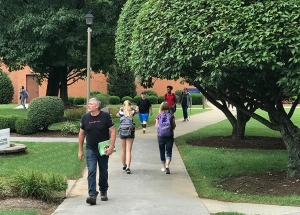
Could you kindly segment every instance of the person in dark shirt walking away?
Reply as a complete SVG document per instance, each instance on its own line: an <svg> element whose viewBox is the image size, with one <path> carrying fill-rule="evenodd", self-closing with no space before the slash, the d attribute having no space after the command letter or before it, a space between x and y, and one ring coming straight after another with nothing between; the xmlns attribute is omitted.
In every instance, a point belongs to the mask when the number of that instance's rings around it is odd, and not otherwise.
<svg viewBox="0 0 300 215"><path fill-rule="evenodd" d="M167 102L163 102L160 106L159 114L158 114L156 118L156 122L155 126L157 127L157 135L160 154L161 164L162 162L162 167L161 171L165 172L166 174L170 174L170 164L172 157L172 151L174 140L174 130L176 126L174 115L170 113L170 108L168 103Z"/></svg>
<svg viewBox="0 0 300 215"><path fill-rule="evenodd" d="M101 103L98 99L94 98L90 98L88 105L88 113L84 114L81 119L80 126L78 145L79 148L78 153L78 157L81 161L84 156L83 149L83 144L85 136L86 138L86 159L88 171L88 192L89 196L85 202L91 205L95 205L96 203L98 193L99 193L96 189L96 185L97 163L99 167L99 180L98 184L101 195L101 201L107 201L108 199L107 195L108 185L108 164L109 156L113 153L116 136L116 131L111 117L109 113L102 111L100 111ZM110 140L109 147L105 149L106 155L101 156L98 150L98 142Z"/></svg>
<svg viewBox="0 0 300 215"><path fill-rule="evenodd" d="M164 96L164 100L167 102L168 102L170 109L170 113L173 114L176 112L176 95L170 91L174 90L173 89L173 87L171 86L167 86L167 92Z"/></svg>
<svg viewBox="0 0 300 215"><path fill-rule="evenodd" d="M142 97L137 103L136 112L138 112L139 119L142 124L143 132L144 133L146 132L146 128L148 119L149 117L149 112L152 117L152 106L150 101L147 97L146 99L146 93L144 91L141 93L141 97Z"/></svg>
<svg viewBox="0 0 300 215"><path fill-rule="evenodd" d="M185 87L183 90L183 91L179 98L179 103L181 104L184 118L183 122L188 121L189 121L188 116L188 107L191 107L192 103L192 98L189 92L188 93L188 89Z"/></svg>

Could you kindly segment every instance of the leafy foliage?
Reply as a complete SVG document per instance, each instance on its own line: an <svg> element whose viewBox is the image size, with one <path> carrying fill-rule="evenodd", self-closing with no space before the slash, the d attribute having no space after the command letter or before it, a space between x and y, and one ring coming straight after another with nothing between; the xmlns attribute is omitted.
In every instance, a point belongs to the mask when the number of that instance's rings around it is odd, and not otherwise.
<svg viewBox="0 0 300 215"><path fill-rule="evenodd" d="M40 129L47 130L49 125L61 121L64 115L64 105L61 99L57 97L47 96L46 97L42 97L36 98L32 100L28 109L28 118L33 125Z"/></svg>
<svg viewBox="0 0 300 215"><path fill-rule="evenodd" d="M82 107L83 108L79 108L69 109L65 110L65 114L64 112L65 117L72 119L81 119L81 116L86 113L86 108Z"/></svg>
<svg viewBox="0 0 300 215"><path fill-rule="evenodd" d="M120 104L120 97L116 96L110 96L109 99L109 104Z"/></svg>
<svg viewBox="0 0 300 215"><path fill-rule="evenodd" d="M14 88L12 82L7 73L3 72L0 68L0 104L8 104L12 101L14 93Z"/></svg>
<svg viewBox="0 0 300 215"><path fill-rule="evenodd" d="M80 96L79 97L75 97L73 101L74 104L77 105L83 105L85 101L85 98L84 98Z"/></svg>
<svg viewBox="0 0 300 215"><path fill-rule="evenodd" d="M79 123L71 122L72 121L67 121L63 123L61 127L61 132L67 134L75 134L79 133L80 127Z"/></svg>
<svg viewBox="0 0 300 215"><path fill-rule="evenodd" d="M23 118L19 118L21 119L17 119L15 123L15 129L17 133L25 135L32 134L36 133L38 130L38 129L29 119Z"/></svg>
<svg viewBox="0 0 300 215"><path fill-rule="evenodd" d="M130 102L134 102L133 101L132 97L128 96L124 96L121 100L123 104L125 100L129 100Z"/></svg>
<svg viewBox="0 0 300 215"><path fill-rule="evenodd" d="M151 104L157 104L158 102L158 97L156 96L148 96L147 98L150 100Z"/></svg>

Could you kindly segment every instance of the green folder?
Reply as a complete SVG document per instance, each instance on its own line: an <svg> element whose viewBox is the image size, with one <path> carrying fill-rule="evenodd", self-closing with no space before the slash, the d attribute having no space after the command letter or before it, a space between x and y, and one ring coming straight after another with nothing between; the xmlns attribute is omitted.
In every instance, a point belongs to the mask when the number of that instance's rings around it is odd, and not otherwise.
<svg viewBox="0 0 300 215"><path fill-rule="evenodd" d="M108 141L103 141L98 143L98 149L101 156L102 156L106 155L105 148L109 147L110 143L110 140L106 140Z"/></svg>

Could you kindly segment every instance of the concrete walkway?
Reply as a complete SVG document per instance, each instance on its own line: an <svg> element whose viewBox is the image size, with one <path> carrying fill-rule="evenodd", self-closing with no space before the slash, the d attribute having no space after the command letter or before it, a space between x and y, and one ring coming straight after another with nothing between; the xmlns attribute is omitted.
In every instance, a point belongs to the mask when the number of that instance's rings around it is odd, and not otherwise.
<svg viewBox="0 0 300 215"><path fill-rule="evenodd" d="M70 185L68 192L68 196L60 206L56 210L52 215L66 215L98 214L102 212L108 215L122 214L135 215L147 214L151 215L196 214L207 215L219 212L238 212L250 215L293 215L300 214L300 207L291 207L268 205L224 202L199 198L182 160L175 145L173 149L173 157L170 168L171 174L167 175L160 171L161 167L159 152L156 136L156 128L153 126L147 128L146 134L142 134L142 130L137 130L132 152L133 155L131 167L132 175L122 173L122 167L120 157L120 147L118 139L116 143L117 152L110 157L109 166L109 188L108 193L109 201L102 203L98 197L97 205L91 206L85 203L87 195L87 171L84 172L84 176L75 182L69 181ZM213 106L211 104L212 109L200 114L192 115L189 122L181 122L182 119L176 120L177 126L175 136L180 136L211 124L216 123L226 118L224 114ZM37 138L11 137L11 141L58 142L77 142L77 138Z"/></svg>

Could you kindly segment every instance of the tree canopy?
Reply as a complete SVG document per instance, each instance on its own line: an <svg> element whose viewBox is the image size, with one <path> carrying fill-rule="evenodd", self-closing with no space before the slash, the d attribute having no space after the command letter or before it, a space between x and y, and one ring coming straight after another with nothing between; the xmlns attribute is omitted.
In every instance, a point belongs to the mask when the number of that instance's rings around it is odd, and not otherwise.
<svg viewBox="0 0 300 215"><path fill-rule="evenodd" d="M300 2L295 0L289 1L280 0L276 1L269 0L265 1L218 0L204 1L149 0L141 8L136 18L131 42L129 63L136 74L145 78L154 77L172 79L184 78L188 83L214 91L222 99L229 101L235 105L238 110L256 119L272 129L280 131L286 145L289 155L288 174L290 178L300 177L300 165L299 128L290 120L299 98L287 114L283 108L282 101L285 97L298 96L300 92L298 75L299 71L299 53L297 49L300 39L299 15L300 9ZM270 118L266 120L253 112L257 107L269 113ZM226 97L226 88L230 91L230 97ZM244 102L250 106L243 106Z"/></svg>
<svg viewBox="0 0 300 215"><path fill-rule="evenodd" d="M74 82L86 76L86 57L87 37L85 20L84 18L85 14L91 11L95 18L92 28L92 53L91 64L94 72L98 72L101 70L108 71L111 65L114 61L114 44L116 24L120 12L125 0L109 1L111 0L93 0L59 1L55 0L51 1L43 0L39 1L35 0L31 1L16 1L0 0L0 31L5 33L0 34L0 54L3 63L10 67L12 70L19 69L26 65L30 66L33 71L38 74L41 82L44 78L48 79L47 95L58 95L59 87L65 89L60 93L67 96L67 82L72 80Z"/></svg>

